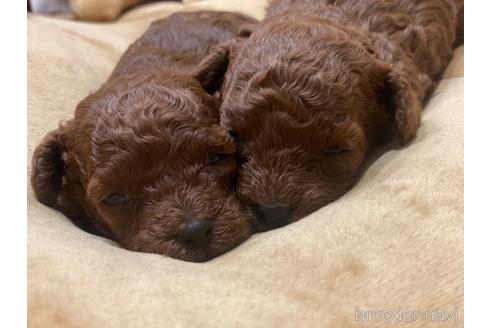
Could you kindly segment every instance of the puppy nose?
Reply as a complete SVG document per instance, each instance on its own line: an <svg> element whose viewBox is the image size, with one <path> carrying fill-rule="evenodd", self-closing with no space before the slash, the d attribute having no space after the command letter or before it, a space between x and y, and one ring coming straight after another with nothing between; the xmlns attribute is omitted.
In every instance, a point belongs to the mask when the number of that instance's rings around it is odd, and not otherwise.
<svg viewBox="0 0 492 328"><path fill-rule="evenodd" d="M277 203L275 204L261 204L256 207L256 212L259 218L259 221L270 228L280 227L288 223L289 218L290 218L292 213L292 209L288 205L284 204Z"/></svg>
<svg viewBox="0 0 492 328"><path fill-rule="evenodd" d="M178 238L185 246L194 248L205 247L211 240L213 236L213 222L209 219L191 219L185 223L184 227L178 232Z"/></svg>

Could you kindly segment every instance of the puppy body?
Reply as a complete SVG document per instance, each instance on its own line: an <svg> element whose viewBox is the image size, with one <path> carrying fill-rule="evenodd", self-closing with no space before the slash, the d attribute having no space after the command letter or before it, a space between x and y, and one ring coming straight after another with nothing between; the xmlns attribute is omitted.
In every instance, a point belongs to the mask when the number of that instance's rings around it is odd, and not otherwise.
<svg viewBox="0 0 492 328"><path fill-rule="evenodd" d="M395 0L373 0L365 1L343 0L316 1L296 0L275 0L270 3L267 13L267 20L278 16L289 15L299 16L300 12L307 16L318 16L337 21L341 23L349 21L358 28L383 37L386 42L393 43L406 53L411 54L415 64L421 72L428 75L432 79L436 79L443 71L447 65L452 55L453 42L459 32L458 27L462 28L462 24L458 24L457 20L459 12L463 10L463 0L419 0L415 1Z"/></svg>
<svg viewBox="0 0 492 328"><path fill-rule="evenodd" d="M239 142L242 162L237 189L243 200L256 208L258 216L258 229L263 230L280 226L295 221L334 200L348 190L354 182L362 164L372 148L393 138L404 144L414 136L419 126L423 100L449 61L455 36L457 8L456 3L446 0L431 0L409 1L403 0L337 1L275 0L269 6L266 19L242 45L235 44L218 47L216 53L226 53L223 48L228 48L228 58L222 58L222 63L229 66L222 89L221 124L236 135Z"/></svg>
<svg viewBox="0 0 492 328"><path fill-rule="evenodd" d="M256 21L241 15L216 12L177 13L152 24L142 37L132 44L123 55L110 77L98 90L81 101L77 107L74 118L48 134L33 154L31 183L38 200L61 211L79 224L115 240L128 249L163 254L185 260L202 261L218 255L244 241L250 234L250 213L238 201L232 191L237 168L234 160L235 144L225 129L219 126L217 98L213 96L216 86L207 74L200 71L197 65L213 46L244 34ZM197 239L197 233L207 234Z"/></svg>

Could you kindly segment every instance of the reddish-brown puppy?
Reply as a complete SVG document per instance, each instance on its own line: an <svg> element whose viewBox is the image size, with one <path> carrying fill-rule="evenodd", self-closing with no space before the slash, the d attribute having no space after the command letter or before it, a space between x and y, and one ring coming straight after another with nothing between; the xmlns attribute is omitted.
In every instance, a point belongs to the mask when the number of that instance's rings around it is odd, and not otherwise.
<svg viewBox="0 0 492 328"><path fill-rule="evenodd" d="M142 37L129 47L106 83L78 104L73 118L48 134L33 154L31 184L39 201L59 210L80 224L118 242L127 249L162 254L189 261L204 261L225 252L247 239L251 232L251 212L239 203L233 192L237 168L235 160L236 146L227 131L219 125L217 99L213 94L219 84L197 66L215 44L246 35L256 21L238 14L216 12L177 13L152 24Z"/></svg>
<svg viewBox="0 0 492 328"><path fill-rule="evenodd" d="M217 47L217 51L208 60L216 64L229 65L222 89L221 124L236 135L242 162L237 190L245 202L254 205L258 216L258 230L278 227L299 219L336 199L348 190L354 182L366 157L375 146L394 138L404 145L415 135L419 125L423 99L446 66L452 54L452 47L455 36L457 6L452 0L371 0L367 1L347 0L318 1L306 0L273 0L269 6L266 19L243 44L235 43Z"/></svg>

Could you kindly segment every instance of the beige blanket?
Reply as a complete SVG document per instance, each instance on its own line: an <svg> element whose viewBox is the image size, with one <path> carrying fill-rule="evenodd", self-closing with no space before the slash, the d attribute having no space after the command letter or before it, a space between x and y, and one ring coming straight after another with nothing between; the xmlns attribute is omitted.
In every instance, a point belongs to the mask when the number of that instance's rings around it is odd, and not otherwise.
<svg viewBox="0 0 492 328"><path fill-rule="evenodd" d="M38 203L29 187L28 198L28 322L31 327L305 327L459 327L463 324L463 49L461 48L424 112L422 126L416 139L407 147L385 153L373 163L356 186L342 198L295 224L273 231L257 235L227 254L203 264L188 263L156 255L128 252L112 242L81 231L62 215ZM198 2L149 4L126 13L119 21L109 24L91 24L31 15L28 19L28 152L29 159L37 142L62 119L70 118L77 102L106 79L120 55L132 41L142 33L151 21L179 10L220 9L239 11L261 18L264 12L265 0L210 0ZM370 314L369 310L395 310L390 319L397 320L399 310L407 322L383 322L377 311ZM427 313L427 319L416 312L411 317L407 314L411 311L439 310L452 311ZM451 320L444 323L430 320L444 319L445 313Z"/></svg>

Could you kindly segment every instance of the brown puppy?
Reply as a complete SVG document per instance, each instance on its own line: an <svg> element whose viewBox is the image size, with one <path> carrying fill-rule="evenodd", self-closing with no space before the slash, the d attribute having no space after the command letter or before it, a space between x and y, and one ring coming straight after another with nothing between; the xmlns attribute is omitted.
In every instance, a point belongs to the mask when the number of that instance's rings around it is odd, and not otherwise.
<svg viewBox="0 0 492 328"><path fill-rule="evenodd" d="M246 203L250 203L255 207L258 217L258 230L278 227L299 219L341 196L354 183L362 165L372 148L394 137L402 144L407 143L415 134L419 126L423 99L446 66L452 54L452 47L455 35L457 7L451 0L381 0L359 1L355 0L325 1L299 0L274 0L269 6L266 19L243 44L235 43L219 46L207 60L217 66L230 64L222 87L221 124L237 136L242 163L237 190Z"/></svg>
<svg viewBox="0 0 492 328"><path fill-rule="evenodd" d="M124 54L107 82L77 105L74 118L48 134L33 154L31 184L39 201L60 211L88 229L119 242L124 247L131 250L163 254L188 261L204 261L225 252L247 239L251 232L251 212L242 206L232 192L237 169L235 159L236 147L233 140L224 128L219 125L217 98L212 95L219 84L196 66L206 55L212 46L233 38L246 35L254 20L238 14L217 12L176 13L152 24L142 37L132 44Z"/></svg>

